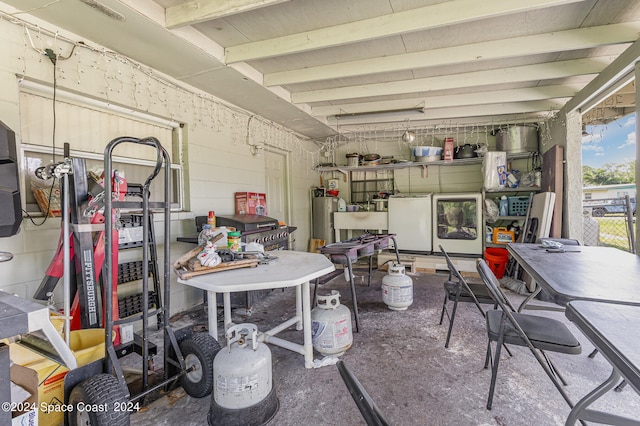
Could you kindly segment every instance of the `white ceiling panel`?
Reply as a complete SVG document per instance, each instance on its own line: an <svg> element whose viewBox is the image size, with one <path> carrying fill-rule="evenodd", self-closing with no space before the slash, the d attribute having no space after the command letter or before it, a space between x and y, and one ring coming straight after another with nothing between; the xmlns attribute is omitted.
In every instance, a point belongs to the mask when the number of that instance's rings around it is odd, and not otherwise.
<svg viewBox="0 0 640 426"><path fill-rule="evenodd" d="M6 3L91 41L100 44L238 106L277 122L309 138L322 139L336 133L336 113L371 112L423 105L426 112L419 117L392 117L365 122L361 118L357 125L377 127L398 123L421 123L442 119L467 123L514 119L545 117L554 112L636 41L640 32L640 1L632 0L268 0L94 0L125 18L117 21L77 0L2 0ZM620 105L628 113L628 95Z"/></svg>

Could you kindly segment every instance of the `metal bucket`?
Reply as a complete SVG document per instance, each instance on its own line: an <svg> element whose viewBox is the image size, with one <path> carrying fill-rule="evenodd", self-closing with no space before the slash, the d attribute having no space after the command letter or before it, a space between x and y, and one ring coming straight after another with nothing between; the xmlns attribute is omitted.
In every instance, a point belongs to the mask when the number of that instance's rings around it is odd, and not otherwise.
<svg viewBox="0 0 640 426"><path fill-rule="evenodd" d="M511 126L499 129L495 132L496 140L496 151L503 151L509 153L538 152L538 134L537 127L529 125L522 125L518 126Z"/></svg>

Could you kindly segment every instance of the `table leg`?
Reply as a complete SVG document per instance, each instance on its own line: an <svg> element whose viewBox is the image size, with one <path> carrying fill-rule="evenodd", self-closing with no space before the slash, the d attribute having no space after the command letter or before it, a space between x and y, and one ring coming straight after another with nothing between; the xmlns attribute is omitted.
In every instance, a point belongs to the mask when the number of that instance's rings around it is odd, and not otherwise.
<svg viewBox="0 0 640 426"><path fill-rule="evenodd" d="M368 275L368 286L370 286L371 282L371 277L373 270L373 255L372 255L370 256L369 256Z"/></svg>
<svg viewBox="0 0 640 426"><path fill-rule="evenodd" d="M347 264L351 289L353 309L354 310L355 326L356 324L355 331L359 333L359 317L357 303L357 299L353 271L351 260L348 255L345 256L347 260Z"/></svg>
<svg viewBox="0 0 640 426"><path fill-rule="evenodd" d="M211 291L207 291L207 296L208 302L207 309L209 321L209 334L217 340L219 340L217 325L217 296L215 292Z"/></svg>
<svg viewBox="0 0 640 426"><path fill-rule="evenodd" d="M295 288L299 289L301 286L301 295L302 303L301 303L303 323L303 346L305 365L306 368L313 368L313 354L311 322L310 289L308 281Z"/></svg>
<svg viewBox="0 0 640 426"><path fill-rule="evenodd" d="M615 367L610 377L595 389L580 400L572 409L564 425L574 425L577 420L582 420L608 424L636 424L638 423L630 419L613 414L587 409L588 406L615 386L621 377Z"/></svg>
<svg viewBox="0 0 640 426"><path fill-rule="evenodd" d="M536 282L534 291L528 296L527 296L519 306L517 310L518 313L521 313L522 311L530 301L534 298L541 292L542 288Z"/></svg>
<svg viewBox="0 0 640 426"><path fill-rule="evenodd" d="M226 336L227 329L233 325L233 324L231 320L231 310L230 293L228 292L223 293L224 316L224 328L225 336Z"/></svg>
<svg viewBox="0 0 640 426"><path fill-rule="evenodd" d="M301 295L301 289L300 285L295 287L296 301L296 316L301 319L296 324L296 330L300 330L304 329L303 319L302 316L303 312L302 303L303 303Z"/></svg>

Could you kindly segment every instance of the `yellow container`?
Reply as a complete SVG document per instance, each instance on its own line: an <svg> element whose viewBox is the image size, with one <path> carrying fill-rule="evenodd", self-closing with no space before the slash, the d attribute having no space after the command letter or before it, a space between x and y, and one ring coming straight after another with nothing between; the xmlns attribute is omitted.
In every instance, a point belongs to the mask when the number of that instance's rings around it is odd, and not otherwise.
<svg viewBox="0 0 640 426"><path fill-rule="evenodd" d="M64 401L64 378L69 371L66 367L17 344L10 344L10 359L15 363L36 371L38 376L38 390L39 426L59 425L63 424L63 413L60 409ZM70 331L70 348L76 358L79 367L103 358L105 354L104 338L105 334L104 328Z"/></svg>
<svg viewBox="0 0 640 426"><path fill-rule="evenodd" d="M494 227L493 230L493 243L498 244L505 244L510 243L515 241L515 235L514 231L510 231L504 227Z"/></svg>

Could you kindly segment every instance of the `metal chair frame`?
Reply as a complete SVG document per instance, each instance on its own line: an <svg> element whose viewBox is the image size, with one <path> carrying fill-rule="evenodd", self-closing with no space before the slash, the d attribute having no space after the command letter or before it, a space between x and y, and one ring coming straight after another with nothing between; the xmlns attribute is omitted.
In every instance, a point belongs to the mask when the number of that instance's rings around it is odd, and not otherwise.
<svg viewBox="0 0 640 426"><path fill-rule="evenodd" d="M499 364L501 348L504 343L527 346L568 405L573 409L573 403L558 381L557 369L552 364L544 350L570 354L581 354L581 347L579 342L567 327L562 322L549 318L519 313L515 311L504 294L499 287L499 282L484 260L478 259L477 269L483 281L501 309L492 312L487 315L487 322L488 342L484 368L488 368L491 364L492 373L487 405L487 409L491 410ZM538 327L537 332L544 333L552 328L563 332L555 335L563 334L560 338L548 338L537 340L535 346L523 328L524 325L531 333L536 325L536 322L545 321L545 328ZM492 336L491 329L492 321L496 321L496 315L500 315L499 324L499 332L497 338ZM492 354L492 340L496 341L495 354Z"/></svg>
<svg viewBox="0 0 640 426"><path fill-rule="evenodd" d="M479 284L475 283L469 284L456 267L448 254L441 245L439 247L445 258L449 269L449 278L444 284L445 294L439 324L442 325L446 313L449 323L445 344L445 348L448 348L457 311L458 302L474 303L484 318L487 314L480 304L492 304L496 308L497 304L486 290L484 284ZM452 301L453 305L450 314L447 305L447 301Z"/></svg>

